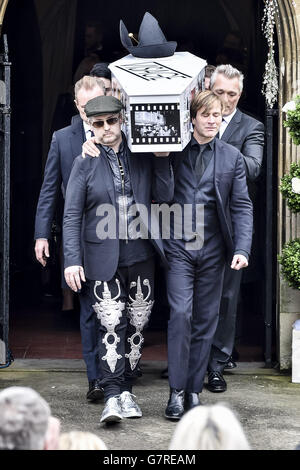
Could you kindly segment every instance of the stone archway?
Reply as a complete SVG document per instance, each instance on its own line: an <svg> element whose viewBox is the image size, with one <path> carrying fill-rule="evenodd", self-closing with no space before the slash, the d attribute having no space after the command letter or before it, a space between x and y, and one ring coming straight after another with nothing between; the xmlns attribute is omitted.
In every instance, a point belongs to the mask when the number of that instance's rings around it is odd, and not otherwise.
<svg viewBox="0 0 300 470"><path fill-rule="evenodd" d="M279 75L280 87L278 105L279 111L285 102L291 100L293 96L300 93L300 14L300 0L280 0L279 5L280 14L277 26L279 54ZM277 301L278 309L277 315L278 321L277 328L279 345L279 362L282 369L290 368L291 362L291 335L293 322L300 317L300 293L287 287L284 281L278 277ZM293 237L300 236L300 215L291 214L278 191L278 251L279 252L284 242ZM288 170L291 162L300 160L300 149L293 145L287 131L283 126L283 117L281 111L279 116L278 167L278 183L284 172ZM0 0L0 33L8 2L10 0Z"/></svg>
<svg viewBox="0 0 300 470"><path fill-rule="evenodd" d="M300 0L284 0L279 2L280 16L279 25L277 25L280 68L279 72L280 88L278 104L279 114L278 169L278 185L280 179L284 173L289 171L290 164L295 161L300 161L300 149L293 145L286 128L283 127L283 116L281 112L282 106L300 92ZM300 292L289 288L281 278L278 278L277 303L278 307L278 323L277 327L279 344L279 361L281 369L287 369L291 367L292 326L295 320L300 318ZM300 236L300 214L296 215L291 213L282 199L281 195L278 191L278 252L280 252L282 245L290 239Z"/></svg>

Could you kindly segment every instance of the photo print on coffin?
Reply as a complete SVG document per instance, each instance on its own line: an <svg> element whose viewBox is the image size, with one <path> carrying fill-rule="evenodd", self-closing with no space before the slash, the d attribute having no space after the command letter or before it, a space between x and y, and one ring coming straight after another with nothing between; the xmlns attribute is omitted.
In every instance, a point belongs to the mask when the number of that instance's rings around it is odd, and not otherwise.
<svg viewBox="0 0 300 470"><path fill-rule="evenodd" d="M180 144L181 140L180 129L180 107L179 103L167 103L162 104L158 103L146 104L135 104L130 106L132 137L132 142L134 145L157 144Z"/></svg>

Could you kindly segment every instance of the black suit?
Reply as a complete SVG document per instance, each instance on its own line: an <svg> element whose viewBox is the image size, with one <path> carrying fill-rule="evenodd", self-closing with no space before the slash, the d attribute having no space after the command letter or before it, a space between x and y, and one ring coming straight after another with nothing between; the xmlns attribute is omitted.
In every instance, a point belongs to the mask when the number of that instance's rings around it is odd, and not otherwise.
<svg viewBox="0 0 300 470"><path fill-rule="evenodd" d="M35 223L35 239L42 238L50 239L51 235L51 227L55 212L57 198L62 188L65 193L74 160L82 152L82 145L85 139L82 120L79 115L73 117L71 125L57 131L53 133L51 144L49 151L45 168L43 184L40 193L37 207Z"/></svg>
<svg viewBox="0 0 300 470"><path fill-rule="evenodd" d="M65 205L63 230L64 236L64 253L65 267L83 265L87 279L107 281L111 279L115 273L118 265L119 253L118 225L116 225L116 236L112 238L101 239L97 234L97 226L107 214L99 214L99 207L106 204L116 208L116 199L112 173L103 149L99 146L101 153L99 159L87 156L84 160L80 155L75 161L70 177L67 189ZM135 203L140 204L147 208L147 214L150 218L151 212L151 201L169 200L172 192L172 187L169 182L170 175L168 158L160 158L147 154L132 154L128 159L131 182ZM151 237L150 240L165 264L162 240L159 237L155 239ZM144 212L141 210L141 219L146 227L150 228L150 219L144 220ZM167 174L167 179L163 178L163 173ZM118 224L118 217L114 220Z"/></svg>
<svg viewBox="0 0 300 470"><path fill-rule="evenodd" d="M263 157L264 135L264 125L259 121L237 109L235 114L226 128L221 138L221 140L237 148L242 153L245 166L246 175L247 179L254 181L259 176Z"/></svg>
<svg viewBox="0 0 300 470"><path fill-rule="evenodd" d="M240 286L242 275L242 270L238 271L232 270L228 264L226 264L224 276L224 281L220 309L218 326L214 337L209 364L209 370L213 370L222 372L232 352L234 343L237 306ZM260 122L237 109L235 114L226 128L221 138L221 140L230 144L239 150L242 155L246 173L248 185L253 185L260 172L263 157L264 137L264 125ZM250 196L252 187L248 187Z"/></svg>
<svg viewBox="0 0 300 470"><path fill-rule="evenodd" d="M214 154L199 182L196 178L189 144L182 153L173 156L175 186L173 202L179 204L182 208L189 204L195 205L195 200L204 205L204 245L192 251L188 249L183 238L165 240L165 249L170 268L167 272L168 298L170 306L170 318L168 328L168 362L170 387L198 393L202 391L203 383L208 361L211 344L217 323L225 259L231 260L234 252L240 249L250 254L252 234L252 205L248 195L244 167L240 151L215 138Z"/></svg>
<svg viewBox="0 0 300 470"><path fill-rule="evenodd" d="M106 400L125 391L131 391L132 381L137 373L137 366L140 355L140 349L143 341L141 332L148 321L153 303L153 273L154 269L153 250L141 261L140 241L148 247L153 246L166 264L162 242L158 234L157 238L127 240L131 247L130 263L126 257L120 262L121 245L125 242L119 236L119 223L122 218L119 209L124 207L120 201L118 180L111 164L116 164L121 155L108 153L99 145L100 155L97 159L89 156L84 159L79 156L75 161L70 177L66 194L63 231L65 268L73 266L83 266L87 282L83 284L80 297L84 296L95 310L94 319L99 319L97 325L101 378L101 382ZM129 178L127 187L140 214L140 225L150 229L151 201L169 200L172 194L172 175L168 158L160 158L147 154L131 154L125 146L124 142L123 164ZM107 231L103 232L98 228L107 223ZM126 217L131 212L125 207ZM118 174L123 173L118 166ZM139 285L142 292L137 291Z"/></svg>
<svg viewBox="0 0 300 470"><path fill-rule="evenodd" d="M54 132L45 168L44 179L40 194L36 213L35 228L35 239L40 238L51 239L51 227L55 212L58 196L61 190L65 193L73 164L76 157L82 153L82 145L85 140L85 136L83 122L79 115L75 115L72 119L71 125ZM87 369L87 373L89 381L99 378L100 373L99 369L96 330L93 311L82 296L80 299L80 325L83 354ZM63 287L67 287L63 277L62 282Z"/></svg>

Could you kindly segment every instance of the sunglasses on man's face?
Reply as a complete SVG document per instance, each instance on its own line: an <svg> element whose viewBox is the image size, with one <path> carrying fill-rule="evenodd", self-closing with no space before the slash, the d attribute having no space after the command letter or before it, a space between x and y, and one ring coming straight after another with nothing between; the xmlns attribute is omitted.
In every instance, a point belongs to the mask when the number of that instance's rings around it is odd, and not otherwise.
<svg viewBox="0 0 300 470"><path fill-rule="evenodd" d="M112 117L105 120L98 120L93 122L92 125L93 127L97 128L101 128L103 127L105 122L107 122L108 125L112 125L116 124L119 120L119 117Z"/></svg>

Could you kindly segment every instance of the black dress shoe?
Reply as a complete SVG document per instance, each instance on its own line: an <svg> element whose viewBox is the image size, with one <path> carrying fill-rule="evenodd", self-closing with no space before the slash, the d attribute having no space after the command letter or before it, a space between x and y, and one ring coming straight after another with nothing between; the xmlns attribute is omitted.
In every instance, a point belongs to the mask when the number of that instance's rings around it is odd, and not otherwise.
<svg viewBox="0 0 300 470"><path fill-rule="evenodd" d="M207 387L209 391L217 393L224 392L226 391L227 387L226 381L224 379L221 373L221 372L216 371L212 371L208 373L208 383Z"/></svg>
<svg viewBox="0 0 300 470"><path fill-rule="evenodd" d="M164 369L161 373L161 378L166 379L168 379L169 375L168 374L168 368Z"/></svg>
<svg viewBox="0 0 300 470"><path fill-rule="evenodd" d="M89 389L86 396L87 399L90 400L94 401L95 400L101 400L103 397L103 389L100 385L100 379L94 379L96 380L89 381Z"/></svg>
<svg viewBox="0 0 300 470"><path fill-rule="evenodd" d="M224 369L233 369L237 367L237 364L233 361L232 357L230 357L225 366Z"/></svg>
<svg viewBox="0 0 300 470"><path fill-rule="evenodd" d="M184 408L185 406L185 411L187 411L197 406L202 405L202 404L199 399L198 393L192 392L186 392L185 395L185 401Z"/></svg>
<svg viewBox="0 0 300 470"><path fill-rule="evenodd" d="M184 412L184 400L185 394L184 390L180 390L172 389L171 388L170 395L165 413L165 417L169 419L178 420L183 416Z"/></svg>

